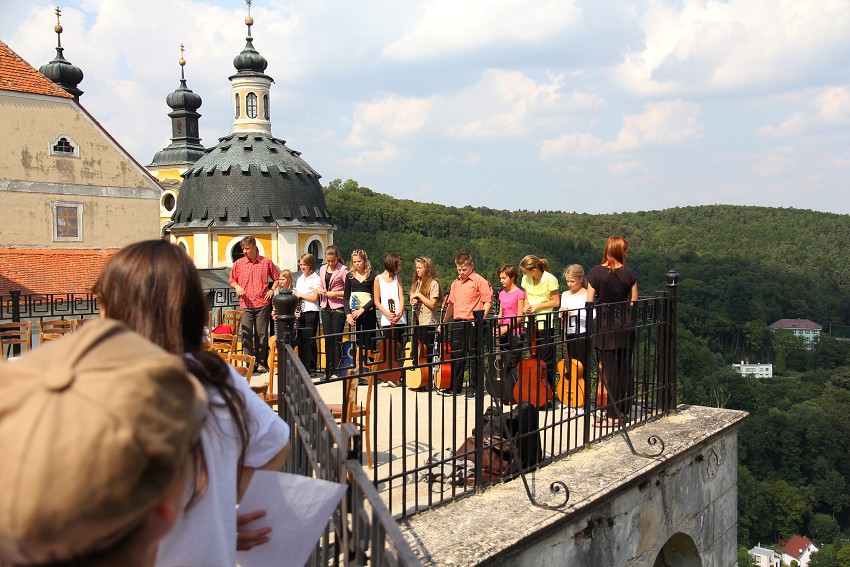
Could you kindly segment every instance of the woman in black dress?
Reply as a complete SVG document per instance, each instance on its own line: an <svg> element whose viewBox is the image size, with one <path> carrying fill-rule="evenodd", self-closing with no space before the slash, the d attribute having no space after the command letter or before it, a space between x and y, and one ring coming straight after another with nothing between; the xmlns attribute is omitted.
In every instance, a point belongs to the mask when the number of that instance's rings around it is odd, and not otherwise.
<svg viewBox="0 0 850 567"><path fill-rule="evenodd" d="M349 270L345 280L344 293L344 310L349 327L356 331L355 341L361 354L357 359L360 364L366 364L362 352L367 350L371 351L375 349L376 312L372 294L377 273L373 271L366 252L360 248L352 252Z"/></svg>
<svg viewBox="0 0 850 567"><path fill-rule="evenodd" d="M595 266L588 275L587 301L597 303L596 315L597 325L594 345L601 370L597 388L606 387L608 392L607 415L597 414L597 425L616 424L621 419L628 420L634 391L634 378L632 370L632 359L635 337L631 314L631 309L638 297L637 272L625 265L628 243L623 237L611 236L606 243L601 265Z"/></svg>

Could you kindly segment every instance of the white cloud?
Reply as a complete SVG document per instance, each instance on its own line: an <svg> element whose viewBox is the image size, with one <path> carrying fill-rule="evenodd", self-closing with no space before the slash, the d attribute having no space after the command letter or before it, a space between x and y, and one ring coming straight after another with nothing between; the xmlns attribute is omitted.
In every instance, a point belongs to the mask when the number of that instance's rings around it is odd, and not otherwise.
<svg viewBox="0 0 850 567"><path fill-rule="evenodd" d="M372 138L376 137L385 138L398 138L406 136L422 128L428 119L433 102L432 98L406 98L393 95L368 103L357 104L354 110L351 130L345 142L347 146L357 147L369 144Z"/></svg>
<svg viewBox="0 0 850 567"><path fill-rule="evenodd" d="M345 160L345 164L358 168L371 168L379 165L383 165L394 160L399 156L400 152L399 148L395 145L387 142L381 142L379 150L369 150L361 152L357 156Z"/></svg>
<svg viewBox="0 0 850 567"><path fill-rule="evenodd" d="M677 100L646 104L642 113L623 116L623 125L615 140L607 141L593 133L566 134L554 139L544 140L541 145L541 158L545 161L565 155L573 154L577 157L603 157L607 155L644 149L653 146L678 146L694 143L703 137L704 126L700 120L700 105Z"/></svg>
<svg viewBox="0 0 850 567"><path fill-rule="evenodd" d="M630 51L617 70L617 77L626 88L644 95L669 95L677 93L715 91L756 87L769 83L791 83L816 70L841 62L850 26L850 5L847 0L819 0L815 2L800 2L796 0L686 0L680 3L656 0L648 2L639 20L646 36L643 45Z"/></svg>
<svg viewBox="0 0 850 567"><path fill-rule="evenodd" d="M759 136L776 138L796 136L817 130L825 126L850 124L850 86L836 86L816 90L808 89L806 93L801 96L802 101L797 104L804 109L789 113L778 126L767 125L759 128L757 132Z"/></svg>
<svg viewBox="0 0 850 567"><path fill-rule="evenodd" d="M574 1L554 0L531 2L524 0L502 0L498 2L487 0L465 0L461 3L451 0L434 0L421 3L421 12L415 16L415 24L406 34L387 45L380 55L389 59L408 60L441 56L494 45L502 42L535 44L576 26L582 13Z"/></svg>
<svg viewBox="0 0 850 567"><path fill-rule="evenodd" d="M691 143L703 137L704 126L700 120L700 106L680 100L673 100L647 104L644 113L626 116L623 120L624 124L613 146L618 150L626 150L637 149L650 145L681 145Z"/></svg>
<svg viewBox="0 0 850 567"><path fill-rule="evenodd" d="M796 152L794 148L787 146L780 146L775 148L762 159L755 162L752 166L752 170L760 177L777 177L786 174L795 167L796 163L795 156Z"/></svg>
<svg viewBox="0 0 850 567"><path fill-rule="evenodd" d="M626 175L646 171L644 164L640 161L629 161L627 162L619 162L608 165L608 170L615 175Z"/></svg>

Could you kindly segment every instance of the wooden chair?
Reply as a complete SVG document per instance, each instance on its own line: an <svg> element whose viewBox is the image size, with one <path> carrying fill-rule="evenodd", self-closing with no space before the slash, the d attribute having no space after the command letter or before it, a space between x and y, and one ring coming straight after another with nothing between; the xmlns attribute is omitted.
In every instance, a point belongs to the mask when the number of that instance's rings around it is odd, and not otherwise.
<svg viewBox="0 0 850 567"><path fill-rule="evenodd" d="M79 330L86 324L91 321L96 319L97 317L88 318L82 317L79 319L74 319L74 329L75 331Z"/></svg>
<svg viewBox="0 0 850 567"><path fill-rule="evenodd" d="M217 353L221 355L228 355L236 353L237 339L237 334L225 334L211 333L210 338L209 350Z"/></svg>
<svg viewBox="0 0 850 567"><path fill-rule="evenodd" d="M28 322L10 322L0 323L0 358L7 359L11 357L13 347L16 345L20 346L22 351L30 351L32 348L32 323Z"/></svg>
<svg viewBox="0 0 850 567"><path fill-rule="evenodd" d="M345 399L344 404L327 404L338 424L343 425L343 410L345 409L346 422L353 423L359 427L365 439L367 462L369 468L373 468L371 444L371 400L374 386L375 374L371 373L366 377L368 383L366 397L363 403L358 403L358 385L361 375L344 379Z"/></svg>
<svg viewBox="0 0 850 567"><path fill-rule="evenodd" d="M238 336L240 333L240 327L242 315L242 311L237 309L223 309L221 315L219 325L226 325L230 327L233 334Z"/></svg>
<svg viewBox="0 0 850 567"><path fill-rule="evenodd" d="M40 343L42 343L60 338L65 335L74 331L76 327L76 323L72 320L54 319L56 320L41 320L37 321L38 332Z"/></svg>
<svg viewBox="0 0 850 567"><path fill-rule="evenodd" d="M250 386L257 357L241 353L232 353L227 356L228 361L246 380ZM268 387L265 384L259 387L251 386L254 391L264 399L265 399L264 393Z"/></svg>

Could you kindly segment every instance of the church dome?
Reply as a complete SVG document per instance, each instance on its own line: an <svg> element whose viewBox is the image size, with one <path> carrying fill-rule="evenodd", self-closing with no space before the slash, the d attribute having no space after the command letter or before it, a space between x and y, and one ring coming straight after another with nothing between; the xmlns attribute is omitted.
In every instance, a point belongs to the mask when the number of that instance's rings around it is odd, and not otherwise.
<svg viewBox="0 0 850 567"><path fill-rule="evenodd" d="M78 99L84 92L77 87L82 82L84 75L82 70L65 59L63 53L64 50L61 45L61 34L63 29L58 20L60 12L58 8L56 9L57 19L57 23L53 30L57 33L57 38L56 57L48 63L39 68L40 72L53 82L61 87L71 94Z"/></svg>
<svg viewBox="0 0 850 567"><path fill-rule="evenodd" d="M218 145L211 149L186 172L173 216L174 228L194 228L333 225L330 213L327 209L319 174L300 157L300 153L287 147L285 141L263 132L236 132L219 139Z"/></svg>
<svg viewBox="0 0 850 567"><path fill-rule="evenodd" d="M166 97L166 103L174 110L185 110L196 111L202 104L202 100L200 96L187 87L185 78L181 78L179 87Z"/></svg>
<svg viewBox="0 0 850 567"><path fill-rule="evenodd" d="M233 59L233 64L239 75L258 74L262 75L268 66L268 62L253 46L253 39L250 34L246 38L246 45L242 51Z"/></svg>

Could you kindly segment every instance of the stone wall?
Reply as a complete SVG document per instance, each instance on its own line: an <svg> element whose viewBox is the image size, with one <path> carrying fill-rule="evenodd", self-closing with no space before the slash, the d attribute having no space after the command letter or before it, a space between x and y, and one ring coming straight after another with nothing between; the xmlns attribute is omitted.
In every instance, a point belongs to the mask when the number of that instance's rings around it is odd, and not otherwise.
<svg viewBox="0 0 850 567"><path fill-rule="evenodd" d="M540 500L553 503L559 497L547 494L551 481L563 480L572 494L564 511L550 511L530 505L520 478L491 488L482 493L419 515L403 523L402 528L425 564L442 565L617 566L640 567L729 567L737 564L737 431L745 412L699 407L682 407L677 413L629 432L637 451L658 451L646 443L650 435L660 436L667 446L659 457L647 458L634 455L621 436L594 444L567 459L549 465L528 479Z"/></svg>

